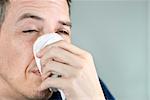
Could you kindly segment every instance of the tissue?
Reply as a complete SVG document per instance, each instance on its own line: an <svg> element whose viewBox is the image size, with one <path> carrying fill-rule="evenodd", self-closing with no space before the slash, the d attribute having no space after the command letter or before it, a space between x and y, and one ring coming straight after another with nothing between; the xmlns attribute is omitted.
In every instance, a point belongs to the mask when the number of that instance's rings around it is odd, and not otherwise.
<svg viewBox="0 0 150 100"><path fill-rule="evenodd" d="M33 51L36 63L39 70L42 75L41 68L40 58L39 58L35 55L42 49L46 46L50 44L54 43L58 41L63 40L63 38L59 35L56 33L48 33L50 34L46 34L44 35L39 37L35 42L33 46Z"/></svg>
<svg viewBox="0 0 150 100"><path fill-rule="evenodd" d="M39 71L42 75L41 67L40 58L39 58L35 55L42 49L46 46L50 44L54 43L58 41L63 40L63 39L59 34L55 33L48 33L50 34L46 34L39 37L35 42L33 46L33 52L35 59L35 61L39 70ZM59 91L61 94L63 100L65 100L65 96L63 92L61 91L63 90L59 90Z"/></svg>

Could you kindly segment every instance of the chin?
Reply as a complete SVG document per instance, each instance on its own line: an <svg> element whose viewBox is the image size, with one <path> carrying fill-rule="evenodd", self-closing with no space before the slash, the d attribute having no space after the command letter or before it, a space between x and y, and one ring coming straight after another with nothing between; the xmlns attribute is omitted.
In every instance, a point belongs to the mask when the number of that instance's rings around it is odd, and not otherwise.
<svg viewBox="0 0 150 100"><path fill-rule="evenodd" d="M31 95L30 93L30 96L28 96L29 99L34 100L47 100L52 96L49 94L52 94L48 91L50 90L46 90L41 92L36 92Z"/></svg>

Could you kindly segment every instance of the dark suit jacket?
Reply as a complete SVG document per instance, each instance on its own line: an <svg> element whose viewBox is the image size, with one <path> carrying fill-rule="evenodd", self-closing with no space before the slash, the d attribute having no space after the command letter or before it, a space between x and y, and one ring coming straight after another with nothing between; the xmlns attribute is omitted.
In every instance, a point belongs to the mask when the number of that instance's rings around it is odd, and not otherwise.
<svg viewBox="0 0 150 100"><path fill-rule="evenodd" d="M115 99L109 91L105 84L104 84L102 80L99 80L104 94L106 100L115 100ZM59 92L54 92L52 96L49 100L62 100L61 96Z"/></svg>

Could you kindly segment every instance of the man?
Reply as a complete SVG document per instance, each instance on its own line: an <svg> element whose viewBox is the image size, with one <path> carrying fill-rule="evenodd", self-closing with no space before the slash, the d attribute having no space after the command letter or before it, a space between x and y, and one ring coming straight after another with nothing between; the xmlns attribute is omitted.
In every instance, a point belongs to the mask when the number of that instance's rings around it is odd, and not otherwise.
<svg viewBox="0 0 150 100"><path fill-rule="evenodd" d="M70 8L68 7L71 1L67 0L0 0L1 8L0 25L0 100L54 100L61 100L60 92L56 92L49 91L49 88L56 88L61 89L64 93L67 100L105 100L108 96L108 98L113 99L107 90L103 83L99 84L99 79L98 79L92 57L89 53L71 44L71 25L69 12ZM51 33L54 32L60 34L65 40L47 46L38 53L37 52L37 57L41 58L42 71L42 75L40 74L38 69L36 65L32 50L33 44L38 37L47 33ZM62 76L57 78L52 77L52 71L58 73Z"/></svg>

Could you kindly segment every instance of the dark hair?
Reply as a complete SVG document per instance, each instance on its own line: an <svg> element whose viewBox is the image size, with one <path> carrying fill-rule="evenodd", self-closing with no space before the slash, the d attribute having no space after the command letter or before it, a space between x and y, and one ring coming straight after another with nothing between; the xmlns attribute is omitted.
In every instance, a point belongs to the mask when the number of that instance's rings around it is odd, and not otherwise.
<svg viewBox="0 0 150 100"><path fill-rule="evenodd" d="M69 9L69 13L71 13L71 0L67 0L68 5Z"/></svg>
<svg viewBox="0 0 150 100"><path fill-rule="evenodd" d="M6 13L6 9L9 2L9 0L0 0L0 23L1 25L4 20L5 15Z"/></svg>
<svg viewBox="0 0 150 100"><path fill-rule="evenodd" d="M67 2L70 10L72 0L67 0Z"/></svg>
<svg viewBox="0 0 150 100"><path fill-rule="evenodd" d="M3 22L5 17L5 15L7 11L7 9L6 9L10 1L11 0L0 0L0 26ZM69 9L69 13L71 13L71 0L67 0L67 2Z"/></svg>

